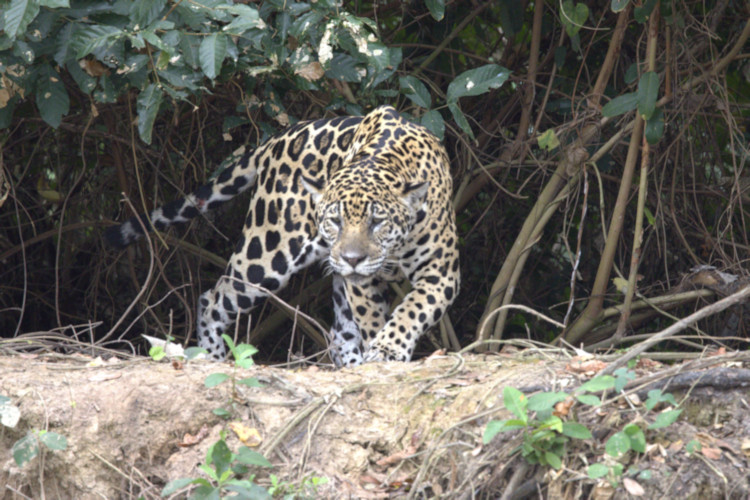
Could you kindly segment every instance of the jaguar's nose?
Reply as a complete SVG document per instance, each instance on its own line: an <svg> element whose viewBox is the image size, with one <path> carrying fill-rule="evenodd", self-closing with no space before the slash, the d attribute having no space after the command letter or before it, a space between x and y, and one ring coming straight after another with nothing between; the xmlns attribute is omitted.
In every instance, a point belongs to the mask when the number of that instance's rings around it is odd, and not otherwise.
<svg viewBox="0 0 750 500"><path fill-rule="evenodd" d="M350 251L344 252L341 253L341 258L346 262L354 269L358 266L357 265L364 261L366 257L364 253L356 251Z"/></svg>

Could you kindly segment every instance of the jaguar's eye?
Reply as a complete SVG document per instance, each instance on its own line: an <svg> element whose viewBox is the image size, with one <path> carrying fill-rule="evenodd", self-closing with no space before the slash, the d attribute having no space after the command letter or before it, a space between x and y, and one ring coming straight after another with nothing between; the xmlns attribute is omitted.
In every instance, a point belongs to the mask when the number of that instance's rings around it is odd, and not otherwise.
<svg viewBox="0 0 750 500"><path fill-rule="evenodd" d="M328 219L330 223L334 225L337 228L341 228L342 222L340 217L336 216L337 217L331 217Z"/></svg>
<svg viewBox="0 0 750 500"><path fill-rule="evenodd" d="M378 229L387 219L384 217L372 217L370 221L370 225L371 229Z"/></svg>

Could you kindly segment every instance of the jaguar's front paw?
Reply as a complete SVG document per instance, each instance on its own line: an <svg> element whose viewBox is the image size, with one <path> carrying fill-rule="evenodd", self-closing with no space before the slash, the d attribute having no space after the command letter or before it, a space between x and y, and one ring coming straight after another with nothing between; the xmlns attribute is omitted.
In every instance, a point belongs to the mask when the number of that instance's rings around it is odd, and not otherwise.
<svg viewBox="0 0 750 500"><path fill-rule="evenodd" d="M386 345L376 340L370 344L368 350L364 353L363 362L394 361L408 361L409 357L405 352L401 352L392 346Z"/></svg>

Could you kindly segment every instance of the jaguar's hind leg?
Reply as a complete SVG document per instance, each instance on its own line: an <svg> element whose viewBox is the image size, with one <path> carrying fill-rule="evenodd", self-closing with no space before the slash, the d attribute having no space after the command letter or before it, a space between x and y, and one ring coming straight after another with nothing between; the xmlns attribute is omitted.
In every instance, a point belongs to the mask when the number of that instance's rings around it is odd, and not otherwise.
<svg viewBox="0 0 750 500"><path fill-rule="evenodd" d="M247 247L243 247L230 258L230 264L224 276L220 278L212 289L202 294L199 301L197 334L199 346L207 350L211 359L222 361L226 358L226 346L221 336L236 322L238 314L247 314L270 293L276 293L286 286L292 275L327 255L328 249L317 239L305 242L302 236L288 241L288 249L278 250L268 259L259 258L248 261L246 257L250 252ZM259 237L247 237L248 245L252 246Z"/></svg>
<svg viewBox="0 0 750 500"><path fill-rule="evenodd" d="M206 349L211 359L220 361L226 358L226 347L221 335L236 322L239 313L249 313L258 302L265 298L267 294L261 289L254 287L240 279L224 275L219 279L215 286L202 294L199 301L197 334L199 347Z"/></svg>

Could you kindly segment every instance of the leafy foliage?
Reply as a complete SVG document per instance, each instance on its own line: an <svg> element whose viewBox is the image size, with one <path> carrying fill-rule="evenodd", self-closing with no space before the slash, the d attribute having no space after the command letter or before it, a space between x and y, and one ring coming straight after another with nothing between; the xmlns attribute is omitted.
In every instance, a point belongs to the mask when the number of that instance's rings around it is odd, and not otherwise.
<svg viewBox="0 0 750 500"><path fill-rule="evenodd" d="M561 469L566 453L566 445L572 440L592 440L593 436L590 430L581 423L563 420L556 408L557 403L572 402L571 395L565 392L539 392L528 398L518 389L508 386L503 389L503 401L505 408L513 414L516 418L489 421L485 428L482 442L489 443L498 433L522 430L522 444L515 450L530 463L545 465L557 469ZM646 453L646 436L641 426L635 423L630 423L608 437L603 446L608 461L591 464L587 470L589 478L594 479L609 476L614 485L623 472L623 465L615 461L622 459L628 452ZM627 382L636 376L631 370L618 369L615 376L603 375L595 377L578 387L574 394L579 403L592 406L601 406L601 399L592 393L612 390L621 395ZM665 427L675 422L683 410L673 409L658 413L653 423L648 426L649 430ZM644 405L647 411L652 411L658 404L666 403L677 406L672 394L664 394L659 390L652 390ZM571 408L565 408L564 413L570 412Z"/></svg>

